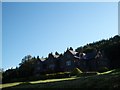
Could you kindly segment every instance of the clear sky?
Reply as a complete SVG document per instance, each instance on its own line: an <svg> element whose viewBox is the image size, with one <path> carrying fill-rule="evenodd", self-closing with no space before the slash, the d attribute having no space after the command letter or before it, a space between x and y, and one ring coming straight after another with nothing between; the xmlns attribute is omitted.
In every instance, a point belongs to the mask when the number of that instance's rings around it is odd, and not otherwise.
<svg viewBox="0 0 120 90"><path fill-rule="evenodd" d="M73 47L73 49L75 49L80 46L86 45L87 43L91 43L99 40L108 38L112 37L117 34L118 34L118 3L116 2L107 3L103 2L103 3L88 2L64 3L58 3L56 2L52 3L45 2L47 3L38 2L40 3L22 3L18 2L20 3L3 3L2 10L2 29L3 27L2 36L2 57L3 55L2 62L2 67L5 69L12 67L18 66L21 61L23 57L29 54L33 56L37 56L38 55L41 57L47 57L47 55L51 52L59 51L57 52L62 53L68 48L66 47Z"/></svg>

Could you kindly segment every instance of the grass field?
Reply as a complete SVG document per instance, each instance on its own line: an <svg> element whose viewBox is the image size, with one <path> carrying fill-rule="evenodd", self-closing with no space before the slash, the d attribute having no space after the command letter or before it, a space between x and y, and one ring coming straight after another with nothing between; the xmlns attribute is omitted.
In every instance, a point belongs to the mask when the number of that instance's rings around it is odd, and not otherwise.
<svg viewBox="0 0 120 90"><path fill-rule="evenodd" d="M31 84L35 84L44 83L55 82L59 81L72 80L77 78L75 77L71 77L73 78L67 78L59 79L55 79L41 80L28 82L20 82L10 83L4 84L0 84L0 88L7 88L11 87L22 84L29 84L27 83Z"/></svg>
<svg viewBox="0 0 120 90"><path fill-rule="evenodd" d="M0 88L1 86L3 90L11 90L15 89L16 90L16 88L19 89L24 90L22 89L26 90L30 89L29 90L37 89L36 90L43 88L45 89L46 88L71 88L75 89L73 88L104 88L111 89L111 90L116 88L120 88L120 69L114 69L116 70L112 70L107 72L101 73L97 75L90 76L74 77L69 78L57 79L42 80L29 82L21 82L11 83L0 85Z"/></svg>

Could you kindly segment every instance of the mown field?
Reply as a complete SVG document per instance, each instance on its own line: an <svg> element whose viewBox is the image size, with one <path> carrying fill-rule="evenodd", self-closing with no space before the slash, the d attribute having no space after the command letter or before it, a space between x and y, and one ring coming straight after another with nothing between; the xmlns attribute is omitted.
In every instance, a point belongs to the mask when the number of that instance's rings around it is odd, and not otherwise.
<svg viewBox="0 0 120 90"><path fill-rule="evenodd" d="M116 89L120 88L120 69L116 69L109 71L102 73L101 73L97 75L88 76L74 77L69 78L57 79L41 80L29 82L21 82L2 84L4 85L1 84L0 86L2 89L3 90L17 90L19 89L24 90L22 89L27 90L34 90L32 89L40 90L42 87L42 89L45 88L43 89L52 88L62 88L60 89L66 88L66 89L68 88L73 89L77 88L75 89L80 88L87 88L85 89L90 88L88 89L93 88L93 89L96 88L100 88L98 89L102 88L109 89L109 90Z"/></svg>

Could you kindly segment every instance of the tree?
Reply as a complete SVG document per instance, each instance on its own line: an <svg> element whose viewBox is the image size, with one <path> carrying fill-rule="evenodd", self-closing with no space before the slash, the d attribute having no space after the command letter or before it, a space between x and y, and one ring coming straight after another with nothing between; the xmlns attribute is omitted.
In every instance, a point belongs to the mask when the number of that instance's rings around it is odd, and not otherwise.
<svg viewBox="0 0 120 90"><path fill-rule="evenodd" d="M40 60L39 56L37 56L37 60Z"/></svg>
<svg viewBox="0 0 120 90"><path fill-rule="evenodd" d="M55 55L59 55L59 54L56 50Z"/></svg>
<svg viewBox="0 0 120 90"><path fill-rule="evenodd" d="M76 49L74 50L77 52L83 52L83 47L81 46Z"/></svg>
<svg viewBox="0 0 120 90"><path fill-rule="evenodd" d="M92 47L87 47L86 50L85 48L83 52L86 53L92 52L92 51L96 49Z"/></svg>
<svg viewBox="0 0 120 90"><path fill-rule="evenodd" d="M2 82L2 78L3 68L0 68L0 85Z"/></svg>
<svg viewBox="0 0 120 90"><path fill-rule="evenodd" d="M9 82L15 82L13 80L19 77L19 75L18 68L14 69L10 68L12 69L9 69L4 72L3 73L3 78L2 82L4 83Z"/></svg>
<svg viewBox="0 0 120 90"><path fill-rule="evenodd" d="M19 65L20 65L30 60L31 58L32 60L32 56L30 55L28 55L24 57Z"/></svg>
<svg viewBox="0 0 120 90"><path fill-rule="evenodd" d="M69 50L73 50L73 48L71 46Z"/></svg>
<svg viewBox="0 0 120 90"><path fill-rule="evenodd" d="M24 57L19 65L21 65L19 67L19 71L20 77L28 77L32 75L33 75L33 69L34 71L33 67L34 61L37 59L33 57L33 59L31 55L28 55Z"/></svg>

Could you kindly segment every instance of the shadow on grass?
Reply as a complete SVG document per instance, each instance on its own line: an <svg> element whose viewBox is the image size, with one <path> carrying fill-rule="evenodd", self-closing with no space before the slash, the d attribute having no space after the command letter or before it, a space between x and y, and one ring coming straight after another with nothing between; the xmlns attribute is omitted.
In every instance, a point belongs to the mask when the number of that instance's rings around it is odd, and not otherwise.
<svg viewBox="0 0 120 90"><path fill-rule="evenodd" d="M28 82L24 82L22 83L21 83L15 86L10 87L2 88L2 90L25 90L26 89L26 85L27 86L33 85L32 84ZM34 90L29 88L28 88L28 90Z"/></svg>
<svg viewBox="0 0 120 90"><path fill-rule="evenodd" d="M63 90L64 88L69 89L69 87L65 87L63 86L67 83L69 83L69 81L74 81L72 80L65 80L63 81L59 81L51 82L37 83L24 82L19 84L19 85L14 86L10 87L3 88L2 90L40 90L45 89L43 90L50 89L54 89ZM76 80L75 78L74 80ZM73 90L75 90L74 88ZM71 89L71 88L70 87L70 89Z"/></svg>
<svg viewBox="0 0 120 90"><path fill-rule="evenodd" d="M97 75L82 77L72 80L57 81L53 82L36 83L25 82L21 83L18 85L11 87L3 88L3 90L38 90L53 89L63 90L64 89L69 89L78 90L78 89L80 90L81 87L82 90L85 89L105 89L109 90L107 89L111 90L120 88L120 70L118 69L119 70L115 70L107 74Z"/></svg>

